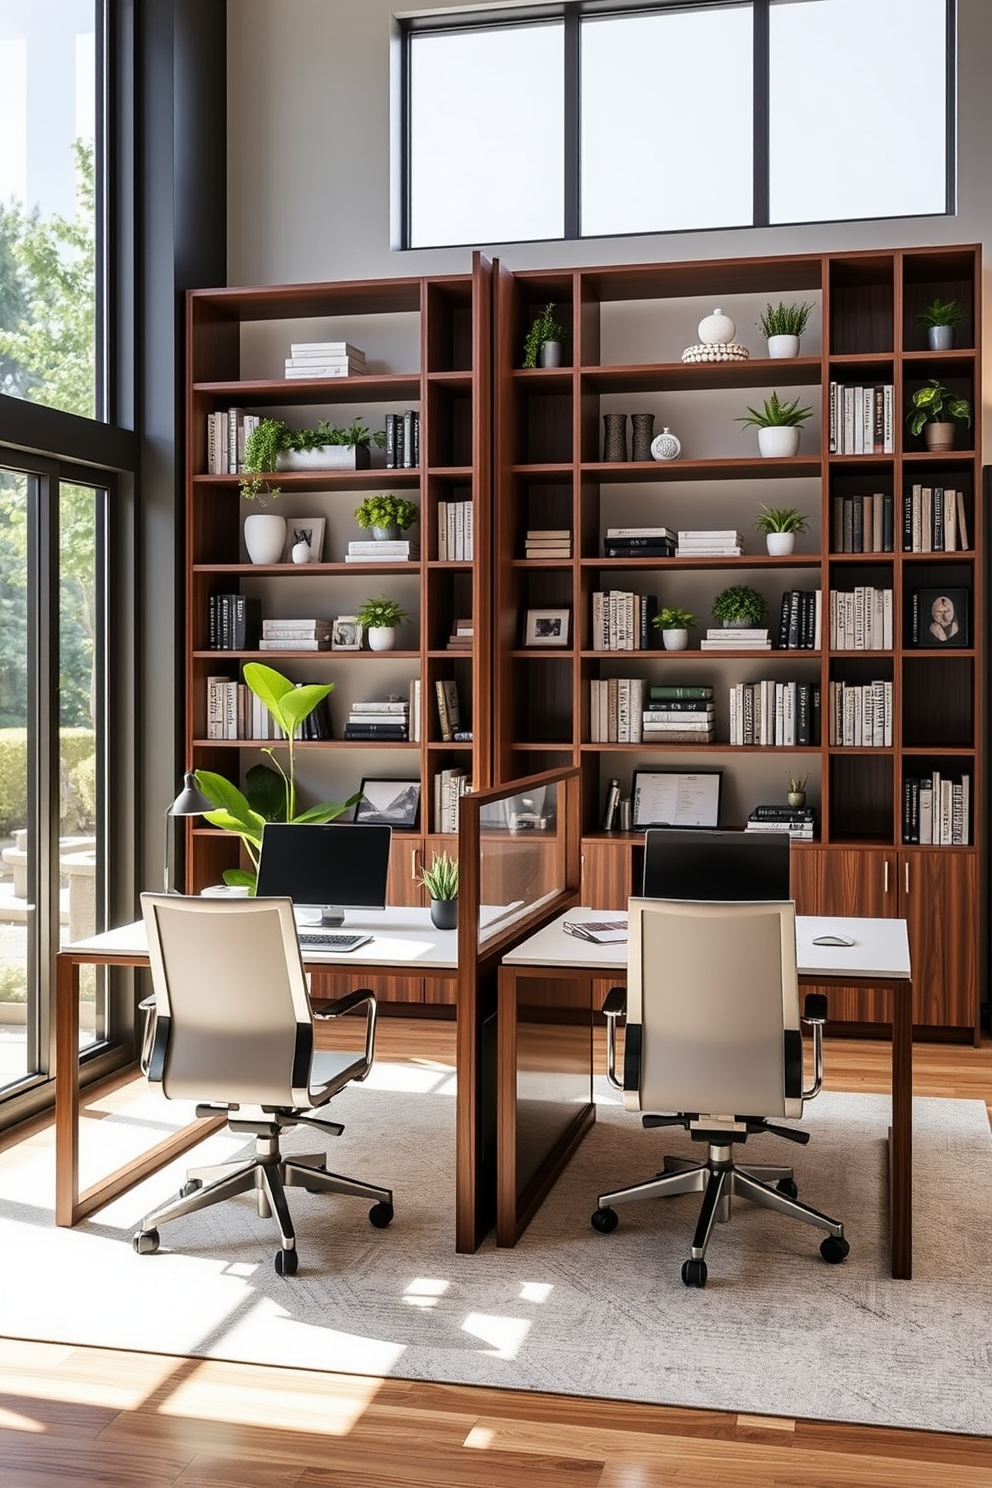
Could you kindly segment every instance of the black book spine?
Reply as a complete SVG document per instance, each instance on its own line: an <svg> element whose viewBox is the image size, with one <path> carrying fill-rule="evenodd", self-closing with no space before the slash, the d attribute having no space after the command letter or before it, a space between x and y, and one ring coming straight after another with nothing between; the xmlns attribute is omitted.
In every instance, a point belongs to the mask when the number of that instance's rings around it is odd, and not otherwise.
<svg viewBox="0 0 992 1488"><path fill-rule="evenodd" d="M625 546L611 541L604 543L604 556L614 558L671 557L675 555L675 548L669 544L657 544L637 547Z"/></svg>
<svg viewBox="0 0 992 1488"><path fill-rule="evenodd" d="M894 498L892 492L885 492L883 498L882 550L886 552L892 552L894 540Z"/></svg>
<svg viewBox="0 0 992 1488"><path fill-rule="evenodd" d="M811 735L810 744L819 746L821 742L821 712L820 689L817 684L811 684Z"/></svg>
<svg viewBox="0 0 992 1488"><path fill-rule="evenodd" d="M385 467L391 469L396 467L396 421L397 417L394 413L390 413L385 416L384 430L385 434L384 452L385 456Z"/></svg>
<svg viewBox="0 0 992 1488"><path fill-rule="evenodd" d="M902 552L912 552L913 512L913 499L911 491L904 494L903 505L903 519Z"/></svg>
<svg viewBox="0 0 992 1488"><path fill-rule="evenodd" d="M784 591L782 597L779 624L778 649L786 649L788 638L788 626L791 603L791 591Z"/></svg>
<svg viewBox="0 0 992 1488"><path fill-rule="evenodd" d="M212 593L208 598L208 649L217 649L218 643L217 610L217 595Z"/></svg>
<svg viewBox="0 0 992 1488"><path fill-rule="evenodd" d="M404 423L402 415L394 415L394 468L402 468L404 464Z"/></svg>
<svg viewBox="0 0 992 1488"><path fill-rule="evenodd" d="M853 497L843 497L843 523L841 552L853 552Z"/></svg>
<svg viewBox="0 0 992 1488"><path fill-rule="evenodd" d="M864 551L863 513L863 498L860 494L853 497L852 508L852 552L859 553Z"/></svg>
<svg viewBox="0 0 992 1488"><path fill-rule="evenodd" d="M413 430L414 410L407 410L403 416L403 466L407 468L414 466L413 447Z"/></svg>
<svg viewBox="0 0 992 1488"><path fill-rule="evenodd" d="M932 551L944 551L944 489L938 486L933 488L932 505Z"/></svg>
<svg viewBox="0 0 992 1488"><path fill-rule="evenodd" d="M842 497L834 496L831 502L831 548L833 552L843 552L844 513L844 502Z"/></svg>
<svg viewBox="0 0 992 1488"><path fill-rule="evenodd" d="M796 745L807 745L811 744L810 731L810 684L800 681L797 686L796 709Z"/></svg>
<svg viewBox="0 0 992 1488"><path fill-rule="evenodd" d="M420 462L420 415L415 410L412 414L412 456L411 463L413 467L419 468Z"/></svg>
<svg viewBox="0 0 992 1488"><path fill-rule="evenodd" d="M799 591L792 590L790 594L790 605L786 649L797 649L799 644L799 608L800 598Z"/></svg>

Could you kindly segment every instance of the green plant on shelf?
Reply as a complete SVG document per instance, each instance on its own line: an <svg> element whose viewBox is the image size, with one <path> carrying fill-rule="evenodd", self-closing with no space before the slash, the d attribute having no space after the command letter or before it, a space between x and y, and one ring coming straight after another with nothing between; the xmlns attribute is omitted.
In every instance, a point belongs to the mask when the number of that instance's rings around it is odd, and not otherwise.
<svg viewBox="0 0 992 1488"><path fill-rule="evenodd" d="M410 617L397 601L384 596L379 598L369 598L364 601L357 612L356 621L365 628L396 628Z"/></svg>
<svg viewBox="0 0 992 1488"><path fill-rule="evenodd" d="M798 397L790 402L783 402L779 399L777 391L773 391L769 398L765 400L761 411L749 406L747 415L737 417L735 421L741 422L745 426L753 426L758 428L802 425L804 421L812 416L813 408L800 406L800 402Z"/></svg>
<svg viewBox="0 0 992 1488"><path fill-rule="evenodd" d="M760 627L767 616L767 602L759 592L747 585L736 585L725 588L716 595L711 606L713 618L722 624L734 624L750 627Z"/></svg>
<svg viewBox="0 0 992 1488"><path fill-rule="evenodd" d="M805 302L787 305L781 301L776 305L769 303L765 308L758 323L761 332L767 338L783 335L801 337L805 329L814 306L812 302Z"/></svg>
<svg viewBox="0 0 992 1488"><path fill-rule="evenodd" d="M420 873L420 881L432 900L452 901L458 897L459 881L458 861L445 850L440 853L433 852L430 865L425 867Z"/></svg>
<svg viewBox="0 0 992 1488"><path fill-rule="evenodd" d="M668 606L660 609L656 615L652 617L651 625L660 630L673 630L690 629L698 624L697 617L686 609L676 606Z"/></svg>
<svg viewBox="0 0 992 1488"><path fill-rule="evenodd" d="M523 368L537 368L540 349L547 343L563 343L566 335L565 329L555 316L555 304L551 302L541 308L528 330L525 338Z"/></svg>
<svg viewBox="0 0 992 1488"><path fill-rule="evenodd" d="M287 742L289 756L284 770L272 748L262 748L274 767L258 764L246 773L244 793L223 776L207 770L196 770L197 784L217 809L203 815L209 824L239 836L253 865L253 871L236 868L223 871L226 884L246 887L254 894L262 835L266 821L297 823L325 823L336 819L358 802L361 792L342 803L322 803L298 812L294 743L296 729L333 690L333 684L296 685L273 668L254 662L244 665L244 679L251 692L260 699Z"/></svg>
<svg viewBox="0 0 992 1488"><path fill-rule="evenodd" d="M953 299L943 302L937 296L932 302L917 314L917 323L921 328L944 327L954 327L961 323L963 316L961 309L957 301Z"/></svg>
<svg viewBox="0 0 992 1488"><path fill-rule="evenodd" d="M412 527L418 518L419 512L417 504L407 498L399 497L390 493L379 493L365 497L356 509L354 515L358 525L364 529L398 527L401 531Z"/></svg>
<svg viewBox="0 0 992 1488"><path fill-rule="evenodd" d="M248 500L266 500L280 495L280 488L261 478L266 474L275 471L279 454L290 452L303 453L328 446L367 447L373 442L380 448L384 443L383 431L373 432L358 420L353 420L350 426L332 426L327 419L320 419L315 426L293 429L282 419L264 418L246 437L243 464L245 476L241 483L241 495Z"/></svg>
<svg viewBox="0 0 992 1488"><path fill-rule="evenodd" d="M758 532L766 535L770 533L804 533L808 527L808 518L796 508L773 508L762 505L762 509L754 520L754 526Z"/></svg>
<svg viewBox="0 0 992 1488"><path fill-rule="evenodd" d="M925 386L918 389L912 395L910 411L907 415L907 423L912 435L919 435L928 422L959 422L970 428L971 424L971 405L967 399L953 394L937 379L931 378Z"/></svg>

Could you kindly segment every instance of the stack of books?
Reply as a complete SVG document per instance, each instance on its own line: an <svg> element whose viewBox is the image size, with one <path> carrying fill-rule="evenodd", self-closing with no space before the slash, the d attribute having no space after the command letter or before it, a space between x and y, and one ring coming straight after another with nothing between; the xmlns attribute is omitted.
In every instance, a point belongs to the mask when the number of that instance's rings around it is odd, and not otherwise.
<svg viewBox="0 0 992 1488"><path fill-rule="evenodd" d="M243 470L244 448L247 437L259 424L261 416L246 413L242 408L230 407L207 415L207 439L206 474L240 474Z"/></svg>
<svg viewBox="0 0 992 1488"><path fill-rule="evenodd" d="M398 699L386 700L366 700L352 703L344 734L345 740L364 740L372 742L406 742L409 738L409 701Z"/></svg>
<svg viewBox="0 0 992 1488"><path fill-rule="evenodd" d="M419 543L406 539L384 539L382 540L354 540L349 542L345 561L351 563L381 563L406 562L418 559L420 554Z"/></svg>
<svg viewBox="0 0 992 1488"><path fill-rule="evenodd" d="M650 648L652 632L651 621L657 610L657 597L641 595L631 592L611 590L594 592L592 599L592 649L600 651L646 650Z"/></svg>
<svg viewBox="0 0 992 1488"><path fill-rule="evenodd" d="M257 648L261 625L261 601L238 593L216 593L209 596L208 605L208 648L214 650L252 650Z"/></svg>
<svg viewBox="0 0 992 1488"><path fill-rule="evenodd" d="M743 552L743 537L739 532L728 529L707 529L693 530L678 530L677 557L740 556Z"/></svg>
<svg viewBox="0 0 992 1488"><path fill-rule="evenodd" d="M759 682L734 684L729 691L729 741L732 746L778 746L783 747L819 744L819 685L812 683L791 681L781 682L767 679Z"/></svg>
<svg viewBox="0 0 992 1488"><path fill-rule="evenodd" d="M434 830L439 833L452 834L458 832L458 803L461 796L470 788L468 775L462 768L445 768L434 775Z"/></svg>
<svg viewBox="0 0 992 1488"><path fill-rule="evenodd" d="M262 621L262 637L259 643L259 649L265 651L318 651L330 649L331 641L332 621L328 619L266 619Z"/></svg>
<svg viewBox="0 0 992 1488"><path fill-rule="evenodd" d="M631 559L675 556L676 549L675 534L665 526L653 527L608 527L604 539L604 556L611 558Z"/></svg>
<svg viewBox="0 0 992 1488"><path fill-rule="evenodd" d="M787 831L791 837L801 840L813 840L814 814L812 808L806 807L796 808L787 806L769 805L758 805L751 813L744 829L748 832Z"/></svg>
<svg viewBox="0 0 992 1488"><path fill-rule="evenodd" d="M368 370L364 352L345 341L291 343L291 356L285 359L285 375L286 379L348 377L366 375Z"/></svg>
<svg viewBox="0 0 992 1488"><path fill-rule="evenodd" d="M384 461L386 469L401 468L418 468L420 463L420 415L416 410L410 409L401 414L389 413L384 418Z"/></svg>
<svg viewBox="0 0 992 1488"><path fill-rule="evenodd" d="M704 651L733 650L771 650L771 644L768 629L755 627L729 627L709 628L706 636L700 643L700 649Z"/></svg>
<svg viewBox="0 0 992 1488"><path fill-rule="evenodd" d="M610 678L590 680L590 743L642 743L642 722L644 711L645 682L643 678Z"/></svg>
<svg viewBox="0 0 992 1488"><path fill-rule="evenodd" d="M572 555L571 534L570 529L528 529L525 539L525 557L536 559L570 559Z"/></svg>
<svg viewBox="0 0 992 1488"><path fill-rule="evenodd" d="M712 688L674 688L650 687L648 705L642 713L642 739L644 743L667 744L682 743L699 744L715 742L714 703L712 699ZM701 693L705 696L673 697L666 695L676 691Z"/></svg>
<svg viewBox="0 0 992 1488"><path fill-rule="evenodd" d="M438 501L438 558L442 561L459 561L470 562L473 558L473 502L469 500L456 502Z"/></svg>
<svg viewBox="0 0 992 1488"><path fill-rule="evenodd" d="M471 650L474 638L474 625L471 618L455 619L452 631L449 635L447 643L447 650Z"/></svg>
<svg viewBox="0 0 992 1488"><path fill-rule="evenodd" d="M963 773L959 781L942 776L938 770L918 777L907 777L903 783L903 842L931 845L970 845L970 774Z"/></svg>

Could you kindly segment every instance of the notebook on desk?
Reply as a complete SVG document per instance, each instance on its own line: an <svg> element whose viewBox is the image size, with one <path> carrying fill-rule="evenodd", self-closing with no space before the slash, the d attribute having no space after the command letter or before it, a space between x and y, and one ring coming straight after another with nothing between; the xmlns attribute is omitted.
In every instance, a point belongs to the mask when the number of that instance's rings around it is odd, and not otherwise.
<svg viewBox="0 0 992 1488"><path fill-rule="evenodd" d="M562 927L565 932L576 937L595 944L606 944L627 942L628 934L628 924L626 919L612 919L607 921L564 921Z"/></svg>

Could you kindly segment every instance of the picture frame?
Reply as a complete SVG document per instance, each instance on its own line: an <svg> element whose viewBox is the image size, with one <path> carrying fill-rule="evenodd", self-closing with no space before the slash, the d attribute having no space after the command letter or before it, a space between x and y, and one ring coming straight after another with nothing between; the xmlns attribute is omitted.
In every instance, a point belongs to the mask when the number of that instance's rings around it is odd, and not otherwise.
<svg viewBox="0 0 992 1488"><path fill-rule="evenodd" d="M524 647L568 647L569 641L571 611L567 608L528 609L526 613L524 640Z"/></svg>
<svg viewBox="0 0 992 1488"><path fill-rule="evenodd" d="M282 559L284 563L293 563L293 549L299 541L306 541L310 550L309 562L316 563L322 561L322 557L326 520L323 516L286 517L286 539Z"/></svg>
<svg viewBox="0 0 992 1488"><path fill-rule="evenodd" d="M355 823L370 823L388 825L395 830L415 830L418 824L420 807L421 784L419 779L390 779L379 777L366 777L360 783L360 799L355 807L354 819Z"/></svg>
<svg viewBox="0 0 992 1488"><path fill-rule="evenodd" d="M930 587L912 590L910 614L910 643L913 648L954 649L970 647L970 592L967 588L954 586L942 588Z"/></svg>
<svg viewBox="0 0 992 1488"><path fill-rule="evenodd" d="M650 827L718 828L723 770L650 769L634 771L632 785L632 826L635 831Z"/></svg>
<svg viewBox="0 0 992 1488"><path fill-rule="evenodd" d="M361 650L363 642L364 628L359 622L355 614L333 616L331 624L331 649L339 651L344 650L354 651Z"/></svg>

